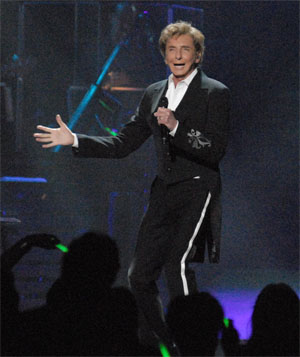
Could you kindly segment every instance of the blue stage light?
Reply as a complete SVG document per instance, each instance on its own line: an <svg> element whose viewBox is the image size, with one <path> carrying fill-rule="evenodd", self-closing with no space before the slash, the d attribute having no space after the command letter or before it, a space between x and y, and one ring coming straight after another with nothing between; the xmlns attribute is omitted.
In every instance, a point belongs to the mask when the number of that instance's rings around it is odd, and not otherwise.
<svg viewBox="0 0 300 357"><path fill-rule="evenodd" d="M13 62L17 62L19 60L19 56L16 54L15 53L12 57Z"/></svg>
<svg viewBox="0 0 300 357"><path fill-rule="evenodd" d="M2 182L23 182L40 183L47 183L47 179L43 178L35 177L22 177L8 176L4 176L0 178L1 183Z"/></svg>
<svg viewBox="0 0 300 357"><path fill-rule="evenodd" d="M116 46L104 65L102 71L97 80L95 84L92 84L74 113L69 121L68 126L71 131L75 125L83 112L92 98L105 76L113 61L117 55L123 43L121 43ZM59 151L61 146L57 146L54 148L54 152L58 152Z"/></svg>

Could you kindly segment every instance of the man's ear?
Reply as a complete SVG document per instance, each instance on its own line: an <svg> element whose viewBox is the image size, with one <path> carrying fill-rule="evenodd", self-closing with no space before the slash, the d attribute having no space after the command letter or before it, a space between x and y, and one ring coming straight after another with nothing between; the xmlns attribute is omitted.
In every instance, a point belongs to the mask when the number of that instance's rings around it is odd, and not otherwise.
<svg viewBox="0 0 300 357"><path fill-rule="evenodd" d="M201 59L201 57L202 57L200 52L196 53L195 63L200 63Z"/></svg>

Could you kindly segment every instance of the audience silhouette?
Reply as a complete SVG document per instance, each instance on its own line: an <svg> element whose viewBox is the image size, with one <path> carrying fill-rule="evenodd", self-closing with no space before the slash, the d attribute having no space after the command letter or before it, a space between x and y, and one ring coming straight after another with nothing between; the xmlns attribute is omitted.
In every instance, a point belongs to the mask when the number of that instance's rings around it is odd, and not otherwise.
<svg viewBox="0 0 300 357"><path fill-rule="evenodd" d="M1 356L160 356L162 352L147 348L139 342L138 331L139 326L137 306L133 294L125 287L113 287L120 268L118 248L114 240L104 233L88 232L71 242L68 253L63 255L60 275L48 292L46 304L40 308L19 312L18 308L19 298L14 283L13 267L33 246L53 250L60 241L51 234L39 234L27 236L5 251L1 256ZM170 301L166 317L166 321L182 356L215 356L221 331L222 333L222 345L225 356L299 356L299 298L293 289L285 283L270 284L263 288L257 298L252 315L252 334L246 345L240 345L239 336L230 319L229 327L225 328L223 321L224 317L222 306L212 295L206 292L200 292L186 296L179 296Z"/></svg>
<svg viewBox="0 0 300 357"><path fill-rule="evenodd" d="M13 267L20 261L22 257L30 251L32 247L38 247L46 249L55 249L57 244L60 242L57 238L52 235L46 234L31 234L20 240L1 254L1 355L18 355L21 347L21 342L24 332L22 329L22 314L18 311L19 303L19 298L18 293L15 287L15 282L14 275L12 271ZM1 227L1 238L6 239L7 232Z"/></svg>
<svg viewBox="0 0 300 357"><path fill-rule="evenodd" d="M210 294L206 292L202 292L191 295L185 296L179 296L175 298L170 302L166 316L167 323L173 335L174 340L183 356L214 356L215 354L218 343L218 336L223 326L224 313L222 308L218 301Z"/></svg>
<svg viewBox="0 0 300 357"><path fill-rule="evenodd" d="M51 354L81 355L85 356L102 355L135 355L140 353L137 332L138 326L137 317L138 313L134 298L130 291L124 287L112 288L119 270L119 255L116 243L107 235L90 232L72 242L69 248L69 252L63 258L61 276L49 291L47 298L47 305L51 315L53 328L51 335L53 340L51 344L54 348Z"/></svg>
<svg viewBox="0 0 300 357"><path fill-rule="evenodd" d="M4 311L14 311L17 318L10 319L11 323L5 325L11 327L9 335L11 342L2 351L4 355L41 356L62 356L66 355L83 356L116 356L121 355L134 356L154 354L146 349L138 342L138 313L134 297L126 287L113 287L119 268L119 253L116 243L107 235L101 233L87 232L77 239L73 240L69 247L69 252L63 256L61 274L48 292L46 305L40 308L19 313L16 308L18 296L15 291L14 296L16 300L12 308L9 304L1 305Z"/></svg>
<svg viewBox="0 0 300 357"><path fill-rule="evenodd" d="M299 298L293 289L285 283L271 284L264 287L258 296L255 304L252 316L252 334L247 344L242 349L242 355L247 356L299 356Z"/></svg>

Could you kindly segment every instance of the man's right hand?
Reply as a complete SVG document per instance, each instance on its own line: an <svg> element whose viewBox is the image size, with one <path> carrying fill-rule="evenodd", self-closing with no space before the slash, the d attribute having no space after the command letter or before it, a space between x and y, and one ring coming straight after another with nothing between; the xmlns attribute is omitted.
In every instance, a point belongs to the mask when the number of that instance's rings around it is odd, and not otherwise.
<svg viewBox="0 0 300 357"><path fill-rule="evenodd" d="M51 128L40 125L37 126L37 130L38 129L44 132L45 133L34 133L33 135L38 142L47 143L42 145L43 148L50 148L59 145L73 145L74 141L74 135L72 132L62 120L60 116L61 115L56 115L56 120L59 126L59 128Z"/></svg>

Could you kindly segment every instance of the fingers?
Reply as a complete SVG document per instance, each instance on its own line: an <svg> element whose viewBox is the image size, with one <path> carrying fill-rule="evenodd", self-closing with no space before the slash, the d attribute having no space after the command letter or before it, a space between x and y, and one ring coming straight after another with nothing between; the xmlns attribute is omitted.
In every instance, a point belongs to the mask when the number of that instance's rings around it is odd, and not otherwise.
<svg viewBox="0 0 300 357"><path fill-rule="evenodd" d="M33 135L36 141L42 143L46 143L41 147L44 148L50 148L59 145L68 145L72 144L74 140L72 132L68 129L67 125L62 121L61 117L58 113L56 116L56 120L59 126L58 128L52 128L41 125L38 125L37 128L43 132L34 133Z"/></svg>
<svg viewBox="0 0 300 357"><path fill-rule="evenodd" d="M51 138L52 134L53 133L35 133L32 135L36 138Z"/></svg>
<svg viewBox="0 0 300 357"><path fill-rule="evenodd" d="M38 125L37 128L38 129L48 133L51 133L54 129L40 125Z"/></svg>
<svg viewBox="0 0 300 357"><path fill-rule="evenodd" d="M52 143L53 139L49 137L44 137L46 138L36 138L36 141L41 142L47 143L48 142L49 144L50 140Z"/></svg>
<svg viewBox="0 0 300 357"><path fill-rule="evenodd" d="M167 125L167 120L160 117L157 118L157 122L159 125L164 124L162 125Z"/></svg>
<svg viewBox="0 0 300 357"><path fill-rule="evenodd" d="M158 107L157 112L154 113L154 116L157 117L164 115L166 115L170 110L166 108L160 107Z"/></svg>
<svg viewBox="0 0 300 357"><path fill-rule="evenodd" d="M60 115L58 113L56 116L56 120L59 126L61 127L65 127L66 125L62 120Z"/></svg>
<svg viewBox="0 0 300 357"><path fill-rule="evenodd" d="M157 123L160 125L164 125L171 131L177 126L178 122L175 117L173 113L170 109L166 108L163 108L159 107L157 111L157 112L154 113L154 115L157 119Z"/></svg>
<svg viewBox="0 0 300 357"><path fill-rule="evenodd" d="M25 237L28 242L31 246L34 246L46 249L54 249L56 248L56 244L60 243L60 240L56 237L50 234L42 233L40 234L35 234L29 235Z"/></svg>
<svg viewBox="0 0 300 357"><path fill-rule="evenodd" d="M50 148L56 146L56 143L55 145L52 141L52 143L42 145L42 148Z"/></svg>
<svg viewBox="0 0 300 357"><path fill-rule="evenodd" d="M167 108L165 108L159 107L157 111L157 112L154 113L154 116L159 120L164 122L168 122L168 120L172 120L173 116L173 114L171 110Z"/></svg>
<svg viewBox="0 0 300 357"><path fill-rule="evenodd" d="M163 109L159 107L157 111L157 112L154 113L154 115L157 119L158 124L163 124L165 123L167 118L166 117L165 112L160 109Z"/></svg>
<svg viewBox="0 0 300 357"><path fill-rule="evenodd" d="M154 113L155 118L156 117L159 124L166 124L168 122L170 115L170 113L168 109L164 108L158 108L157 112Z"/></svg>
<svg viewBox="0 0 300 357"><path fill-rule="evenodd" d="M53 137L52 139L51 134L47 133L48 134L40 133L34 133L35 140L38 142L45 143L51 143L52 145L53 141Z"/></svg>
<svg viewBox="0 0 300 357"><path fill-rule="evenodd" d="M37 128L38 129L43 131L47 133L51 133L55 130L57 129L53 128L52 128L41 125L38 125ZM62 120L60 115L58 113L56 116L56 120L60 127L65 126L67 125L62 121ZM36 134L33 135L36 136ZM39 134L38 132L37 134Z"/></svg>

